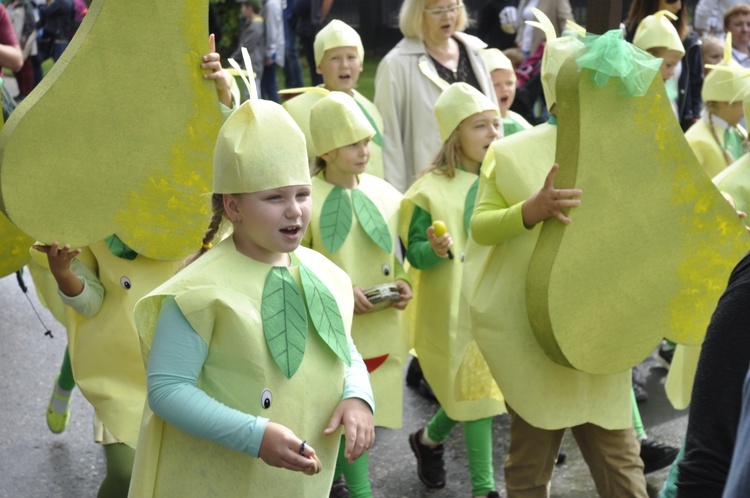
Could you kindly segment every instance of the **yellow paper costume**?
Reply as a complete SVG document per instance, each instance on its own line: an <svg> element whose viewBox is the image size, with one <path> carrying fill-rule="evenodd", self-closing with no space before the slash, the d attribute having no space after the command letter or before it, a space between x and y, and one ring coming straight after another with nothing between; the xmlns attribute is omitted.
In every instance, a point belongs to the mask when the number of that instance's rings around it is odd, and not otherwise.
<svg viewBox="0 0 750 498"><path fill-rule="evenodd" d="M173 262L157 261L138 255L132 260L121 258L112 253L106 242L102 241L85 248L76 259L95 273L104 288L104 299L98 312L92 317L83 316L69 307L65 307L65 324L68 335L68 350L76 383L86 398L94 407L97 418L115 438L133 448L136 446L146 394L146 378L133 316L133 310L138 300L174 275L178 265ZM50 280L46 256L32 249L35 262L39 264L32 273L35 282L40 281L39 292L47 291L44 297L51 310L60 302L56 285L42 285ZM96 432L102 434L98 427Z"/></svg>
<svg viewBox="0 0 750 498"><path fill-rule="evenodd" d="M289 428L313 447L322 463L323 471L314 476L272 467L259 459L207 440L198 438L181 431L146 409L130 489L131 496L248 496L278 497L285 496L320 497L329 493L341 433L324 436L323 431L342 396L345 365L326 345L311 327L308 331L304 360L292 378L287 379L269 354L264 335L260 309L266 277L272 266L248 258L236 250L230 236L139 303L135 314L143 344L144 356L147 360L161 301L168 295L174 296L181 311L202 339L210 346L198 387L223 404L249 414L266 417ZM348 333L353 306L350 281L342 271L314 251L299 247L294 254L323 281L336 298ZM268 408L264 408L262 395L269 390L273 400ZM292 272L299 286L298 268L290 267Z"/></svg>

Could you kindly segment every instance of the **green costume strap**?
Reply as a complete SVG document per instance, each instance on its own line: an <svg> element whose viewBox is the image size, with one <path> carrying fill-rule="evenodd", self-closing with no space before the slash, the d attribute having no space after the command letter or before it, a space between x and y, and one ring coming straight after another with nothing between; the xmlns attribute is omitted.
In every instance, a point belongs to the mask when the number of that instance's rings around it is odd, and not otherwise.
<svg viewBox="0 0 750 498"><path fill-rule="evenodd" d="M740 133L734 127L730 127L725 130L724 137L724 144L727 151L732 157L734 161L738 159L745 153L744 140Z"/></svg>
<svg viewBox="0 0 750 498"><path fill-rule="evenodd" d="M511 118L502 118L502 122L504 134L505 138L506 137L518 132L523 131L526 129L521 125Z"/></svg>
<svg viewBox="0 0 750 498"><path fill-rule="evenodd" d="M352 215L352 206L359 222L365 232L373 242L387 253L391 252L393 244L386 222L379 210L366 194L357 189L349 191L339 186L334 186L324 203L320 218L320 227L322 239L327 251L333 253L339 249L346 239L351 229ZM352 197L351 202L348 195Z"/></svg>
<svg viewBox="0 0 750 498"><path fill-rule="evenodd" d="M557 119L555 115L550 114L547 123L551 125L557 125Z"/></svg>
<svg viewBox="0 0 750 498"><path fill-rule="evenodd" d="M134 260L138 256L137 252L136 252L119 239L116 235L112 235L106 239L105 238L105 242L112 253L116 256L123 259L130 260Z"/></svg>
<svg viewBox="0 0 750 498"><path fill-rule="evenodd" d="M342 435L334 475L334 481L338 480L343 473L350 498L372 498L373 495L369 478L369 465L368 452L361 455L354 463L350 464L344 455L346 446L345 436Z"/></svg>
<svg viewBox="0 0 750 498"><path fill-rule="evenodd" d="M293 261L299 265L304 296L290 271L285 267L273 267L267 275L264 288L261 309L264 333L268 347L274 360L287 378L291 378L299 367L304 356L308 328L307 317L309 313L313 326L320 337L337 356L351 367L351 359L344 324L334 296L321 280L309 269L304 266L292 255Z"/></svg>
<svg viewBox="0 0 750 498"><path fill-rule="evenodd" d="M372 142L381 147L384 147L384 141L376 123L368 112L366 108L356 99L354 99L357 104L373 128L377 133L371 138Z"/></svg>
<svg viewBox="0 0 750 498"><path fill-rule="evenodd" d="M471 218L473 214L476 203L477 196L478 192L479 182L479 175L471 186L468 192L465 200L464 211L464 227L467 235L470 234L470 226ZM508 134L506 131L506 137Z"/></svg>

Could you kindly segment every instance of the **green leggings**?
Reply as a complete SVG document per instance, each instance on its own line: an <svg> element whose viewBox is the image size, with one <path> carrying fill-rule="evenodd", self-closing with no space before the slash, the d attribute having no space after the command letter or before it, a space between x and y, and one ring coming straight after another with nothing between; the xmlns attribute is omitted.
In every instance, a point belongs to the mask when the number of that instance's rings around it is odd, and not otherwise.
<svg viewBox="0 0 750 498"><path fill-rule="evenodd" d="M66 347L62 364L61 366L58 379L58 384L63 390L70 391L74 389L76 385L72 371L68 349L67 345Z"/></svg>
<svg viewBox="0 0 750 498"><path fill-rule="evenodd" d="M641 418L640 413L634 391L631 387L632 415L633 413L633 423L637 438L639 440L646 436L645 429Z"/></svg>
<svg viewBox="0 0 750 498"><path fill-rule="evenodd" d="M349 492L350 498L372 498L373 495L369 478L369 468L368 455L366 452L355 461L354 463L350 464L344 455L346 446L345 437L342 435L334 475L334 481L338 480L343 474Z"/></svg>
<svg viewBox="0 0 750 498"><path fill-rule="evenodd" d="M685 440L684 438L679 452L675 460L671 466L666 480L663 485L663 486L658 495L658 498L674 498L677 493L677 488L676 484L678 477L678 463L683 460L685 455Z"/></svg>
<svg viewBox="0 0 750 498"><path fill-rule="evenodd" d="M492 449L492 417L477 420L464 422L464 435L471 479L473 496L481 496L496 490L495 486ZM442 406L427 425L427 435L431 441L443 442L449 435L458 422L449 418Z"/></svg>
<svg viewBox="0 0 750 498"><path fill-rule="evenodd" d="M97 498L127 498L135 453L134 449L122 443L104 445L107 473L98 491Z"/></svg>

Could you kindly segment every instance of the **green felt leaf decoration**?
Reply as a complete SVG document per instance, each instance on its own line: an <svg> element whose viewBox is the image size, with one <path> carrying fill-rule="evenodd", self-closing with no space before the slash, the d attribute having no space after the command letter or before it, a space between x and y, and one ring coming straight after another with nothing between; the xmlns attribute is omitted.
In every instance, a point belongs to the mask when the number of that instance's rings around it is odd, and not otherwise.
<svg viewBox="0 0 750 498"><path fill-rule="evenodd" d="M308 309L312 323L319 336L340 359L350 366L351 362L349 347L347 340L345 326L337 303L332 293L322 281L306 266L300 265L300 271L302 284Z"/></svg>
<svg viewBox="0 0 750 498"><path fill-rule="evenodd" d="M106 239L106 243L112 254L122 259L129 260L134 260L138 256L137 252L136 252L119 239L116 235L112 235Z"/></svg>
<svg viewBox="0 0 750 498"><path fill-rule="evenodd" d="M373 143L374 143L380 147L384 147L384 141L380 132L378 129L377 125L374 120L363 105L355 99L355 101L359 107L370 124L376 132L372 139Z"/></svg>
<svg viewBox="0 0 750 498"><path fill-rule="evenodd" d="M308 326L304 299L296 282L287 268L283 267L273 267L267 275L262 297L261 312L264 333L268 347L274 360L287 378L291 378L300 366L305 352Z"/></svg>
<svg viewBox="0 0 750 498"><path fill-rule="evenodd" d="M391 253L393 246L391 237L385 220L376 206L364 193L357 189L351 191L354 206L354 210L358 220L363 229L374 242L387 253Z"/></svg>
<svg viewBox="0 0 750 498"><path fill-rule="evenodd" d="M467 236L470 232L470 221L474 210L477 197L479 182L479 178L477 178L471 186L468 192L465 200L464 213L464 225Z"/></svg>
<svg viewBox="0 0 750 498"><path fill-rule="evenodd" d="M351 228L352 220L352 205L345 188L335 186L327 197L322 207L320 219L320 228L324 246L329 253L335 253L341 246L346 239Z"/></svg>

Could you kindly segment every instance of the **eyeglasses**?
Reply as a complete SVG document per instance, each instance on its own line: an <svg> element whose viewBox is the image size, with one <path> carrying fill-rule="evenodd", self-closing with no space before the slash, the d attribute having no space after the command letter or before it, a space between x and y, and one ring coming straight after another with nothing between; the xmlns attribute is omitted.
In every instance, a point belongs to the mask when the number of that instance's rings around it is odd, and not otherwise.
<svg viewBox="0 0 750 498"><path fill-rule="evenodd" d="M458 13L457 12L464 8L464 4L458 4L451 7L443 8L436 8L424 9L424 13L425 12L436 17L440 17L444 14Z"/></svg>

